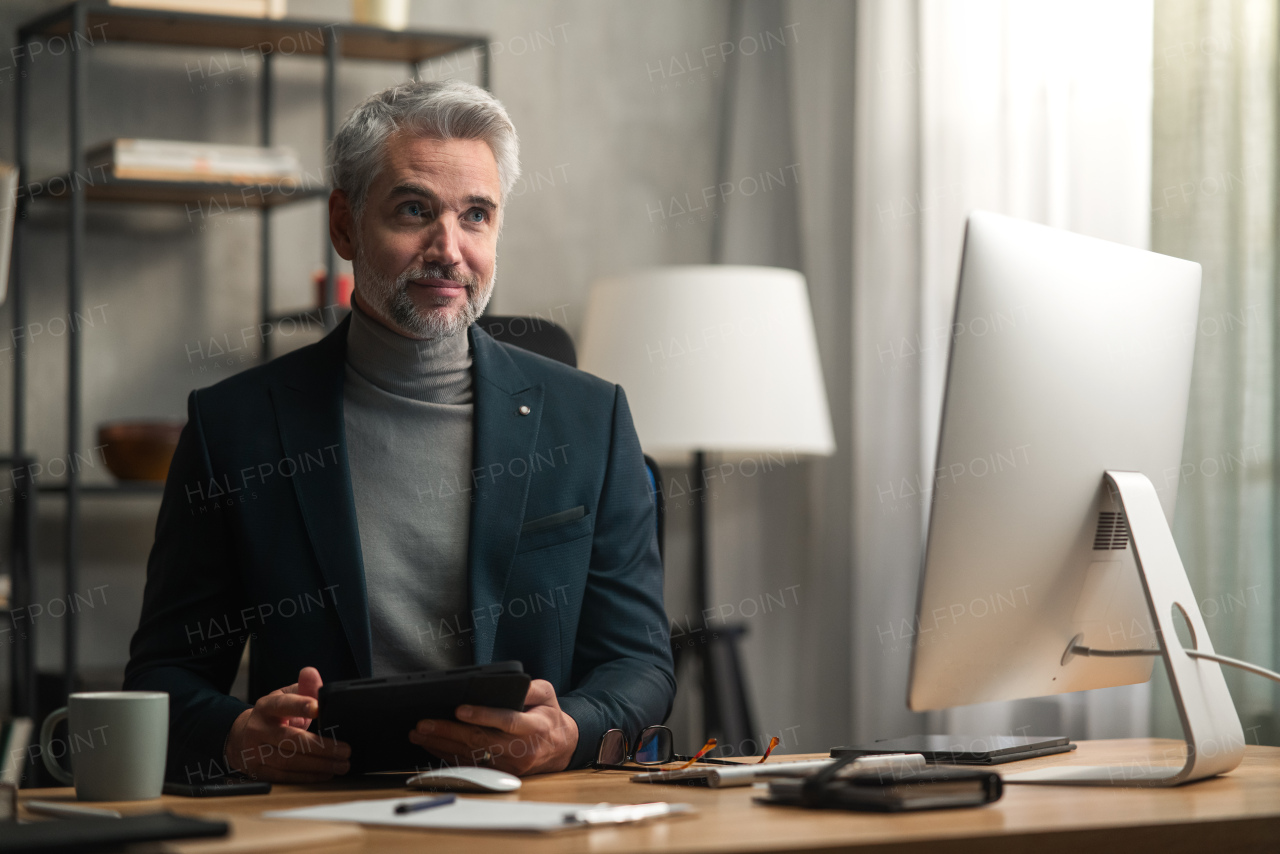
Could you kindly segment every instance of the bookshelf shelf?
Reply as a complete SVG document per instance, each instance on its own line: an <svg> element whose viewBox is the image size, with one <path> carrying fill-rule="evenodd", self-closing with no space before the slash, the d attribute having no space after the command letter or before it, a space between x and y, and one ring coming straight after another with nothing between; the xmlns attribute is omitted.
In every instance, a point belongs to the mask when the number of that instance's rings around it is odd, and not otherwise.
<svg viewBox="0 0 1280 854"><path fill-rule="evenodd" d="M328 187L308 187L289 181L254 184L103 178L99 177L92 183L85 181L81 183L86 201L183 205L191 212L201 214L265 208L328 197ZM47 200L68 201L72 195L73 183L66 173L38 182L39 192L32 192L29 198L33 201ZM22 197L28 198L25 189Z"/></svg>
<svg viewBox="0 0 1280 854"><path fill-rule="evenodd" d="M284 322L292 322L301 326L309 327L318 323L330 323L341 322L349 312L349 308L343 307L337 307L336 311L332 310L312 309L305 309L289 312L268 315L266 321L274 325Z"/></svg>
<svg viewBox="0 0 1280 854"><path fill-rule="evenodd" d="M29 23L19 29L19 40L56 39L71 41L75 5L86 6L85 26L75 40L94 39L98 42L217 48L238 52L248 49L255 55L270 47L276 55L326 56L326 34L333 33L342 38L338 58L388 62L419 63L466 49L485 50L486 40L478 35L409 30L395 31L368 26L312 20L249 18L108 6L99 1L67 5Z"/></svg>
<svg viewBox="0 0 1280 854"><path fill-rule="evenodd" d="M78 484L77 489L82 496L126 496L149 495L159 496L163 493L164 483L147 481L119 481L111 483L100 483ZM64 483L39 484L37 488L41 494L58 494L65 495L68 491L68 485Z"/></svg>

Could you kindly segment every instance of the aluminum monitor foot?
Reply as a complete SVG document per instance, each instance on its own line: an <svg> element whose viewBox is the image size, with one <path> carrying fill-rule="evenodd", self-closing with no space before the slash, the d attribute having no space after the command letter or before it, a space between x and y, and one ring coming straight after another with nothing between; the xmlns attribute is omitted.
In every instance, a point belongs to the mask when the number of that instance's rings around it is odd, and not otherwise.
<svg viewBox="0 0 1280 854"><path fill-rule="evenodd" d="M1069 766L1053 767L1013 774L1001 774L1004 783L1107 786L1140 786L1149 787L1175 785L1174 780L1182 769L1178 766Z"/></svg>
<svg viewBox="0 0 1280 854"><path fill-rule="evenodd" d="M1212 654L1212 644L1156 492L1150 480L1142 473L1107 471L1104 482L1113 489L1128 524L1134 556L1153 621L1186 740L1186 759L1182 767L1145 764L1126 766L1060 766L1001 776L1006 783L1163 787L1177 785L1226 773L1239 765L1245 751L1243 730L1218 663L1188 656L1177 636L1174 619L1175 609L1180 610L1192 632L1191 647ZM1076 638L1068 642L1068 651L1076 644Z"/></svg>

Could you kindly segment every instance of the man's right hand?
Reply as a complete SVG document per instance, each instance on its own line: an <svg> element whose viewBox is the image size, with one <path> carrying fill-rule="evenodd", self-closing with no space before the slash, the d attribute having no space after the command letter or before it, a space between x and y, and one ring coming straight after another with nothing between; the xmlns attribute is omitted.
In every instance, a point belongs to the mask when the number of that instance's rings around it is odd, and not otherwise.
<svg viewBox="0 0 1280 854"><path fill-rule="evenodd" d="M297 683L277 690L259 699L253 708L245 710L233 723L226 744L226 758L231 767L256 779L286 783L307 783L324 781L349 771L350 747L345 743L308 732L307 727L319 715L318 692L323 682L317 669L307 666L300 671Z"/></svg>

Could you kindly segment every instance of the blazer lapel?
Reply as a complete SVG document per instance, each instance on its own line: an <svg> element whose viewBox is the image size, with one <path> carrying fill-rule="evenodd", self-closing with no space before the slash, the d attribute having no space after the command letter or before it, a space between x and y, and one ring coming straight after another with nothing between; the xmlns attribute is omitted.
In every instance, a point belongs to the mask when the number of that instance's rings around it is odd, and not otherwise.
<svg viewBox="0 0 1280 854"><path fill-rule="evenodd" d="M311 365L272 384L271 393L285 457L301 462L321 454L325 465L301 465L291 478L313 549L327 584L335 586L335 606L361 678L371 676L371 640L366 591L354 498L350 479L343 411L343 385L348 318L316 347Z"/></svg>
<svg viewBox="0 0 1280 854"><path fill-rule="evenodd" d="M490 663L501 610L490 607L502 603L516 548L529 488L529 461L536 446L543 402L543 386L531 385L504 349L474 323L469 330L473 351L474 392L473 501L469 538L469 580L472 609L476 616L474 662L480 664Z"/></svg>

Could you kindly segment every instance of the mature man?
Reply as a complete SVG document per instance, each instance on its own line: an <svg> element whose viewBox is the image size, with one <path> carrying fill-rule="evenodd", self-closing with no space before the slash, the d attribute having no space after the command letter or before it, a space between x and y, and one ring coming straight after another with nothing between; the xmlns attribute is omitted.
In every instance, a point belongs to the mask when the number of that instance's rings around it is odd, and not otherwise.
<svg viewBox="0 0 1280 854"><path fill-rule="evenodd" d="M133 639L124 687L168 691L172 702L167 776L184 781L233 769L280 782L318 781L348 771L349 747L306 729L317 716L320 682L519 659L534 678L522 712L460 706L457 721L424 721L405 737L407 767L434 756L453 762L483 761L517 774L553 771L588 763L606 728L635 732L666 717L674 692L652 506L642 456L622 389L573 369L495 341L474 324L493 291L497 243L507 196L519 172L517 136L503 106L481 88L451 81L396 86L367 99L348 116L331 147L330 235L338 254L354 263L353 314L322 341L189 395L189 419L170 469L150 560L141 622ZM250 638L250 706L228 695L246 639Z"/></svg>

